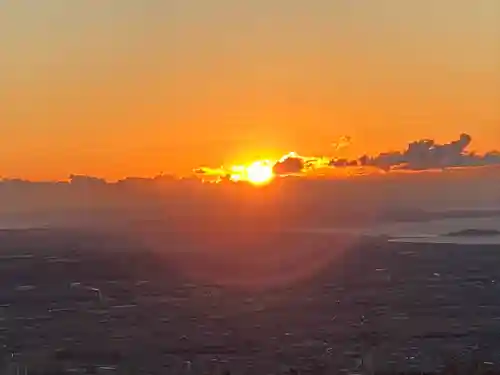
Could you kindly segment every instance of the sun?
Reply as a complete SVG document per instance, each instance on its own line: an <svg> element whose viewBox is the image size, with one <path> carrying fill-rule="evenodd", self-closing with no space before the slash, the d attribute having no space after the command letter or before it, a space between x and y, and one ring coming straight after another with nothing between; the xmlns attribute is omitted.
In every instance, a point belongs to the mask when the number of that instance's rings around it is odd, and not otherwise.
<svg viewBox="0 0 500 375"><path fill-rule="evenodd" d="M258 161L251 164L247 167L245 169L246 178L249 182L253 184L258 185L264 184L269 182L273 179L274 175L272 165L269 163Z"/></svg>
<svg viewBox="0 0 500 375"><path fill-rule="evenodd" d="M229 177L231 181L235 182L244 181L248 182L254 185L263 185L268 183L272 181L275 176L273 170L273 163L267 160L260 160L247 165L233 165L230 169Z"/></svg>

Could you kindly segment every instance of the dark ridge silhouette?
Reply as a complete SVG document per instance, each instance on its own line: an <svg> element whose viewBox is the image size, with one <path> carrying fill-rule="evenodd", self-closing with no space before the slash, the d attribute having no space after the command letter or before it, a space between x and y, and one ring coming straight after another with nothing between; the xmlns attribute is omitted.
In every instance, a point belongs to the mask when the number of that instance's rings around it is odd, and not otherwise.
<svg viewBox="0 0 500 375"><path fill-rule="evenodd" d="M491 229L465 229L463 230L455 231L445 234L445 236L456 237L481 236L496 236L500 235L500 231L499 230Z"/></svg>

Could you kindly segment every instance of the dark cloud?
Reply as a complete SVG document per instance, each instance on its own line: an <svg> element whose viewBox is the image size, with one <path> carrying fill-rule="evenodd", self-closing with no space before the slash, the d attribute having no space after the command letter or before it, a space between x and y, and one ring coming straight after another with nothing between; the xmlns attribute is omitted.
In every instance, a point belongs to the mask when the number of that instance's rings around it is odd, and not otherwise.
<svg viewBox="0 0 500 375"><path fill-rule="evenodd" d="M492 151L484 154L478 154L466 151L472 140L471 136L465 133L460 135L459 139L443 144L439 144L435 141L431 139L423 139L410 143L404 151L385 152L373 157L367 156L363 156L357 160L357 164L361 166L371 166L386 170L396 169L413 170L437 169L451 167L476 166L482 166L500 164L500 153L496 151ZM338 167L350 165L344 161L333 160L331 165Z"/></svg>
<svg viewBox="0 0 500 375"><path fill-rule="evenodd" d="M75 175L73 174L69 176L69 180L72 185L104 185L106 184L106 180L102 178L92 176L82 175Z"/></svg>
<svg viewBox="0 0 500 375"><path fill-rule="evenodd" d="M204 168L197 168L193 170L193 173L198 174L205 174L209 172L210 171L208 171Z"/></svg>
<svg viewBox="0 0 500 375"><path fill-rule="evenodd" d="M300 157L296 156L289 156L279 161L274 164L273 169L274 174L279 175L283 175L296 173L300 173L305 168L305 164L304 160Z"/></svg>
<svg viewBox="0 0 500 375"><path fill-rule="evenodd" d="M334 167L351 167L358 166L358 164L359 164L357 160L351 160L343 158L341 159L335 159L330 161L329 166Z"/></svg>

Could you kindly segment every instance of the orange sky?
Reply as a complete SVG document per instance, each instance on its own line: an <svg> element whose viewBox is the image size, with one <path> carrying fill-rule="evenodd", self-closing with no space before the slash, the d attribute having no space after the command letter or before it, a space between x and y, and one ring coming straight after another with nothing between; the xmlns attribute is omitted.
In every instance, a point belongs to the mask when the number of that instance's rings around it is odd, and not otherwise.
<svg viewBox="0 0 500 375"><path fill-rule="evenodd" d="M340 1L258 0L245 2L192 0L152 1L143 4L132 0L110 0L100 6L84 0L47 0L43 2L7 1L0 4L0 45L4 46L0 66L0 176L61 180L71 173L84 173L114 179L129 175L154 175L160 172L184 173L201 164L216 165L263 157L276 157L293 150L305 155L330 153L330 144L344 134L354 139L348 156L404 147L408 141L423 137L449 141L465 131L473 136L473 147L483 151L500 147L500 3L496 0L420 0Z"/></svg>

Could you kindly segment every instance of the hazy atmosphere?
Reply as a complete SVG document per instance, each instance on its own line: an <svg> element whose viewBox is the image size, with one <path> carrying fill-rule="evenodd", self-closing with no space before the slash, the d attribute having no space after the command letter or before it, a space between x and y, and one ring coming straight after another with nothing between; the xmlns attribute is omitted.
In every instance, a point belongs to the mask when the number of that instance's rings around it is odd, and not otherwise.
<svg viewBox="0 0 500 375"><path fill-rule="evenodd" d="M500 4L497 0L381 1L314 0L309 2L277 0L236 2L227 0L146 1L110 0L102 2L47 0L42 2L8 0L0 2L0 41L3 50L0 65L0 161L0 176L34 179L63 179L72 173L96 175L113 180L127 176L153 176L161 172L185 174L200 165L242 164L258 158L276 159L293 150L306 155L330 154L330 144L342 136L353 137L352 146L345 151L350 158L400 148L413 140L431 138L443 144L464 132L474 136L474 149L484 152L495 148L500 141L498 128L500 119Z"/></svg>
<svg viewBox="0 0 500 375"><path fill-rule="evenodd" d="M0 0L0 374L259 375L413 374L482 375L500 372L500 0Z"/></svg>

